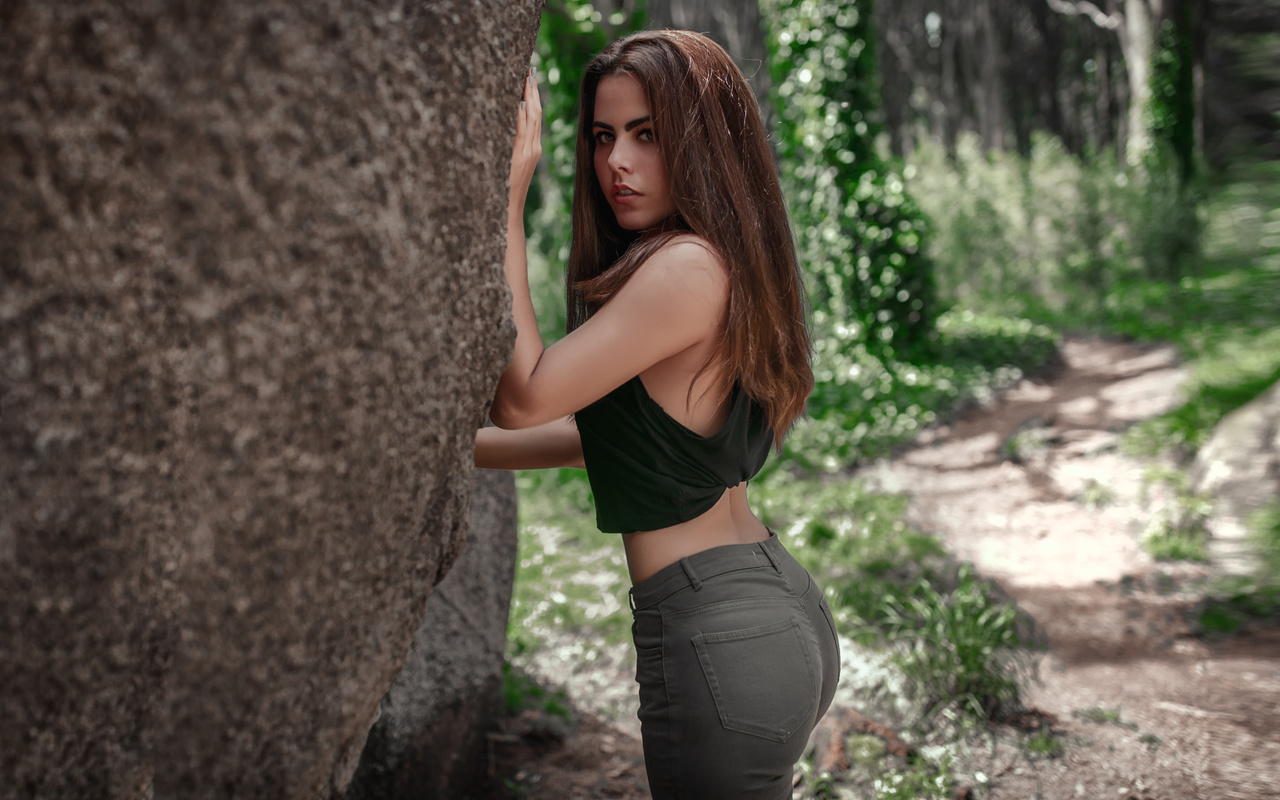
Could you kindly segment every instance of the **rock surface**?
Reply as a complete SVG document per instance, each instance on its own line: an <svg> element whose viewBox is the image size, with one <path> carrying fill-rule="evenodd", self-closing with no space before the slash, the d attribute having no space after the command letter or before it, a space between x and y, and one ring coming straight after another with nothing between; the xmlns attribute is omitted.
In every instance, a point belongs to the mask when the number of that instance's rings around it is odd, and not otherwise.
<svg viewBox="0 0 1280 800"><path fill-rule="evenodd" d="M1209 543L1210 556L1224 572L1243 574L1251 572L1258 567L1249 542L1248 523L1251 515L1280 498L1280 383L1276 383L1263 395L1228 415L1216 426L1210 440L1199 451L1191 471L1192 491L1212 497L1216 505L1207 523L1211 537Z"/></svg>
<svg viewBox="0 0 1280 800"><path fill-rule="evenodd" d="M318 798L344 789L382 697L398 672L431 592L461 552L466 535L472 437L512 343L502 264L506 185L515 105L537 26L538 0L456 0L449 2L110 0L65 4L16 0L0 8L0 633L0 798Z"/></svg>
<svg viewBox="0 0 1280 800"><path fill-rule="evenodd" d="M472 495L471 530L464 553L432 595L404 666L381 703L381 715L371 731L346 798L350 800L402 800L461 796L485 776L485 731L501 712L504 648L516 557L516 502L513 476L507 472L478 470Z"/></svg>

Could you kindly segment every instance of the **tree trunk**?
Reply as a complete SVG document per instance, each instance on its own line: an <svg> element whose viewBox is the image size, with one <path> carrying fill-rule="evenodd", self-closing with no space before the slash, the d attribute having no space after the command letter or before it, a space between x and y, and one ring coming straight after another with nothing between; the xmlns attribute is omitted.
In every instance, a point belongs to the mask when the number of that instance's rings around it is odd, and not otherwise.
<svg viewBox="0 0 1280 800"><path fill-rule="evenodd" d="M941 122L942 136L947 152L955 155L963 111L960 101L960 93L957 87L957 47L959 39L959 27L953 17L948 16L942 25L941 40L941 71L942 117Z"/></svg>
<svg viewBox="0 0 1280 800"><path fill-rule="evenodd" d="M1130 164L1138 164L1151 146L1147 123L1148 108L1151 100L1151 78L1155 20L1148 0L1124 0L1124 24L1119 30L1122 53L1125 61L1129 91L1127 125L1126 158Z"/></svg>
<svg viewBox="0 0 1280 800"><path fill-rule="evenodd" d="M516 107L537 24L537 0L455 0L451 2L114 0L78 3L11 0L0 5L0 592L0 798L322 798L343 789L381 699L400 668L431 592L457 558L466 538L474 434L510 352L512 329L502 268L508 170Z"/></svg>
<svg viewBox="0 0 1280 800"><path fill-rule="evenodd" d="M1005 89L1002 78L1002 58L1004 49L998 33L990 0L982 0L978 8L978 22L981 63L978 80L981 120L980 130L984 144L987 148L1004 149L1005 122L1004 117Z"/></svg>

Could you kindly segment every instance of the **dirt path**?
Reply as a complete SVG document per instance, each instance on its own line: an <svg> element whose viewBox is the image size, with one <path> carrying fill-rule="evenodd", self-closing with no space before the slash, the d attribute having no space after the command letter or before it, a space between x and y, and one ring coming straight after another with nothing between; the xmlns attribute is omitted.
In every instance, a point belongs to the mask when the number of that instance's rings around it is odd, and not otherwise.
<svg viewBox="0 0 1280 800"><path fill-rule="evenodd" d="M1050 724L1062 752L1049 759L1029 751L1016 732L995 735L971 747L958 777L974 787L977 798L1032 800L1262 800L1280 796L1280 628L1253 630L1215 644L1193 637L1188 623L1197 581L1208 573L1208 567L1156 563L1140 548L1140 532L1167 498L1142 482L1143 467L1116 451L1120 434L1128 425L1172 408L1185 377L1172 350L1090 340L1067 340L1063 368L1046 382L1025 381L991 406L973 410L951 425L930 431L914 450L861 471L858 477L883 490L910 493L912 523L943 538L952 552L1001 584L1047 635L1050 648L1024 701ZM531 742L526 736L498 748L504 765L518 768L523 792L493 796L646 799L643 765L632 719L614 723L586 713L567 741ZM585 682L569 692L584 709L605 706ZM613 665L608 683L632 687L623 665Z"/></svg>
<svg viewBox="0 0 1280 800"><path fill-rule="evenodd" d="M1127 425L1172 408L1184 377L1170 348L1146 349L1119 343L1071 340L1064 345L1065 368L1046 383L1024 382L993 406L970 413L903 456L864 471L862 477L886 491L910 491L912 522L941 536L954 553L1003 586L1048 636L1050 650L1041 666L1042 684L1030 688L1026 703L1053 720L1067 747L1061 758L1031 761L1006 742L985 760L991 798L1136 798L1159 800L1280 797L1280 630L1255 630L1213 645L1192 636L1187 619L1197 596L1188 591L1207 567L1154 563L1139 546L1140 533L1164 499L1143 484L1141 467L1115 450L1120 433Z"/></svg>

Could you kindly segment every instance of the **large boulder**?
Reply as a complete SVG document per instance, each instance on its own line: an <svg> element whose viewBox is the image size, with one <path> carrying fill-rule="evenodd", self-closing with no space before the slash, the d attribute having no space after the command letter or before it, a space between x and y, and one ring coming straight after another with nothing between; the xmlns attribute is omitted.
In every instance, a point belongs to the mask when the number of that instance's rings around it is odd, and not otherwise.
<svg viewBox="0 0 1280 800"><path fill-rule="evenodd" d="M401 666L430 594L462 551L467 531L473 434L511 348L503 267L506 184L515 111L537 24L538 0L222 0L10 0L0 5L0 728L0 798L319 798L344 790L383 696Z"/></svg>
<svg viewBox="0 0 1280 800"><path fill-rule="evenodd" d="M516 504L512 473L479 470L472 496L471 527L465 551L428 601L426 614L415 635L405 665L381 703L381 714L366 743L346 800L421 800L464 796L484 778L487 766L485 734L501 712L504 651L516 556Z"/></svg>
<svg viewBox="0 0 1280 800"><path fill-rule="evenodd" d="M1214 510L1208 521L1210 556L1225 572L1242 574L1255 571L1258 566L1256 554L1251 551L1248 533L1249 517L1280 497L1280 381L1259 397L1228 415L1216 426L1210 439L1199 451L1191 471L1191 488L1197 493L1211 497L1214 501Z"/></svg>

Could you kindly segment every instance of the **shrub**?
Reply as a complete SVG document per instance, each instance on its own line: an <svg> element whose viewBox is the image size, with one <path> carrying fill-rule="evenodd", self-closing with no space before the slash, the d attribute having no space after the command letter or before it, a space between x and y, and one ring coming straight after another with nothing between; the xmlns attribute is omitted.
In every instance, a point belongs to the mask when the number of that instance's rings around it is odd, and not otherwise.
<svg viewBox="0 0 1280 800"><path fill-rule="evenodd" d="M1002 718L1020 709L1020 678L1032 665L1021 650L1034 643L1020 631L1019 611L1014 603L1001 601L990 590L989 585L979 579L970 565L961 566L953 589L941 592L931 581L918 581L906 599L886 598L883 624L889 639L902 647L896 659L924 702L926 720L939 708L953 704L974 720Z"/></svg>

